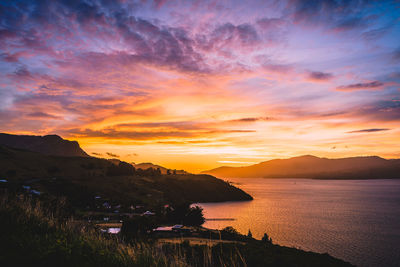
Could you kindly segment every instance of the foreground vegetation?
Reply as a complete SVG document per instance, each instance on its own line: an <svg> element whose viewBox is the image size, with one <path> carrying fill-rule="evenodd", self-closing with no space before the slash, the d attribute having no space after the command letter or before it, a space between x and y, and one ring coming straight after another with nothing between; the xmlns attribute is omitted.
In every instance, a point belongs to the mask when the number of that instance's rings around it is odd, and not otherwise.
<svg viewBox="0 0 400 267"><path fill-rule="evenodd" d="M320 254L274 245L268 240L260 241L239 234L231 228L222 231L219 238L237 240L241 242L223 243L212 246L191 245L186 242L179 244L158 244L154 238L126 238L122 235L116 236L101 234L95 226L82 221L77 221L65 216L63 209L64 201L50 203L33 199L26 195L15 196L3 193L0 199L0 234L2 238L0 244L0 266L352 266L326 254Z"/></svg>

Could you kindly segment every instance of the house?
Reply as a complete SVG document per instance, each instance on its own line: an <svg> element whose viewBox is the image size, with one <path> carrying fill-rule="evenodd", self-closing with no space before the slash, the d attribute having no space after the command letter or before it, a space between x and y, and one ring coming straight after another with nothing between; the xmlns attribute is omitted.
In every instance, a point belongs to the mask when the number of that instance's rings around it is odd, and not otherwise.
<svg viewBox="0 0 400 267"><path fill-rule="evenodd" d="M107 229L107 233L112 234L118 234L121 230L121 228L117 227L112 227L114 228L109 228Z"/></svg>
<svg viewBox="0 0 400 267"><path fill-rule="evenodd" d="M158 227L152 230L153 234L154 234L159 237L175 237L177 235L176 232L173 231L171 226L160 226L162 227Z"/></svg>
<svg viewBox="0 0 400 267"><path fill-rule="evenodd" d="M153 228L153 232L158 233L172 233L173 231L172 227L170 226L160 226L162 227L158 227L154 229Z"/></svg>

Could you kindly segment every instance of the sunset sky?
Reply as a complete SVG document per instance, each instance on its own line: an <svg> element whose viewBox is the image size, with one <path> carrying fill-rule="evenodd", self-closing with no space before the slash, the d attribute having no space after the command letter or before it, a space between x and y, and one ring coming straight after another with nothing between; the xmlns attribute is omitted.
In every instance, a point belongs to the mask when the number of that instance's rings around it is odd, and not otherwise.
<svg viewBox="0 0 400 267"><path fill-rule="evenodd" d="M83 149L93 156L110 157L109 152L128 162L151 162L174 168L195 172L224 165L241 166L271 159L308 154L333 158L360 155L377 155L387 158L400 158L400 3L395 1L309 1L305 0L279 1L115 1L108 0L66 1L0 1L0 131L15 134L57 134L67 139L79 141Z"/></svg>

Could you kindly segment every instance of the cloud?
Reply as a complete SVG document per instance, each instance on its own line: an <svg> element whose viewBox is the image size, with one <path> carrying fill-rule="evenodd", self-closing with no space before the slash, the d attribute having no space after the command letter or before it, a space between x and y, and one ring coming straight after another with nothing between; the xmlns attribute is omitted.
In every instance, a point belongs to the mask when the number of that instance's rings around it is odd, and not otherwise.
<svg viewBox="0 0 400 267"><path fill-rule="evenodd" d="M33 77L32 73L28 70L26 66L20 66L14 71L14 75L19 79L25 80L30 79L34 78Z"/></svg>
<svg viewBox="0 0 400 267"><path fill-rule="evenodd" d="M23 54L21 53L1 53L0 56L4 61L14 63L19 62L19 57Z"/></svg>
<svg viewBox="0 0 400 267"><path fill-rule="evenodd" d="M120 158L120 156L116 154L110 152L106 152L107 155L114 158Z"/></svg>
<svg viewBox="0 0 400 267"><path fill-rule="evenodd" d="M119 139L142 140L146 140L163 139L177 137L181 138L199 136L201 133L195 133L180 131L120 131L112 129L100 130L96 130L86 129L82 130L76 129L68 130L67 131L68 134L81 137L96 137L114 139Z"/></svg>
<svg viewBox="0 0 400 267"><path fill-rule="evenodd" d="M133 123L124 123L113 125L112 128L124 129L145 128L164 128L180 130L203 130L208 129L208 128L201 125L192 121L176 121L174 122L155 122Z"/></svg>
<svg viewBox="0 0 400 267"><path fill-rule="evenodd" d="M287 22L283 19L279 18L263 18L256 21L257 25L263 29L263 30L274 31L286 25Z"/></svg>
<svg viewBox="0 0 400 267"><path fill-rule="evenodd" d="M89 144L92 137L98 142L121 144L130 142L149 147L136 149L142 158L150 153L150 146L162 145L195 147L210 144L218 146L250 146L258 141L264 148L273 143L286 144L286 138L292 133L305 132L314 127L321 136L337 140L337 133L344 134L342 129L323 128L352 123L361 130L372 122L392 129L400 119L400 106L389 99L399 99L397 65L400 55L393 45L394 36L398 33L398 21L394 21L390 1L385 1L376 9L377 1L293 1L261 3L247 2L198 4L190 2L161 1L157 2L89 0L85 1L10 1L0 3L0 126L3 130L25 133L44 133L51 131L81 140L84 146ZM328 85L308 82L329 82L337 78L341 86L336 90L388 89L367 94L344 94L330 90ZM296 147L307 146L306 136L296 134ZM372 72L378 81L354 80L354 77L371 77ZM335 141L331 141L322 148L328 151ZM122 158L131 151L120 152ZM266 114L277 117L264 117L257 114ZM282 147L289 151L292 147Z"/></svg>
<svg viewBox="0 0 400 267"><path fill-rule="evenodd" d="M359 83L346 85L337 87L336 89L340 91L346 91L363 90L373 90L382 89L384 83L383 83L379 81L371 81L373 82Z"/></svg>
<svg viewBox="0 0 400 267"><path fill-rule="evenodd" d="M390 26L379 27L381 28L375 28L362 33L362 37L366 40L368 41L372 41L377 40L381 38L387 33L388 33L391 28L392 25L388 25Z"/></svg>
<svg viewBox="0 0 400 267"><path fill-rule="evenodd" d="M271 117L247 117L238 119L230 120L230 122L249 122L264 121L268 121L272 119Z"/></svg>
<svg viewBox="0 0 400 267"><path fill-rule="evenodd" d="M400 47L398 48L394 51L392 52L392 56L395 61L400 61Z"/></svg>
<svg viewBox="0 0 400 267"><path fill-rule="evenodd" d="M329 80L333 78L333 74L329 73L322 72L318 71L313 71L308 74L308 78L313 81L325 81Z"/></svg>
<svg viewBox="0 0 400 267"><path fill-rule="evenodd" d="M374 132L387 131L392 129L384 128L371 128L369 129L364 129L352 131L346 132L349 133L367 133Z"/></svg>
<svg viewBox="0 0 400 267"><path fill-rule="evenodd" d="M3 7L4 15L3 20L8 29L1 31L5 39L13 39L15 45L55 56L58 55L53 50L58 50L58 46L62 45L59 49L64 49L75 46L79 49L87 48L81 44L83 40L89 44L98 41L106 41L112 46L115 40L119 40L121 49L118 50L126 55L126 60L158 65L190 72L208 72L207 67L200 54L196 52L195 43L191 38L186 30L182 28L158 25L148 20L130 15L123 4L116 2L111 6L105 6L104 2L77 3L70 1L53 1L49 2L22 3ZM244 25L240 25L235 28L241 42L251 42L252 35L251 28ZM115 54L115 49L101 50L103 54ZM6 60L17 60L10 55L5 55ZM59 39L59 43L48 41L51 39ZM7 40L3 39L4 45L8 44ZM79 30L72 28L78 26ZM36 31L38 27L42 31Z"/></svg>
<svg viewBox="0 0 400 267"><path fill-rule="evenodd" d="M396 121L400 120L400 102L395 100L389 100L377 101L360 107L353 112L354 115L359 116L363 116L367 117L370 122L370 120L381 121Z"/></svg>
<svg viewBox="0 0 400 267"><path fill-rule="evenodd" d="M322 25L331 30L336 31L347 31L364 27L365 27L377 18L369 15L368 11L369 9L374 10L374 3L370 3L367 1L347 1L325 0L312 1L304 0L292 0L288 2L288 12L290 17L297 23L302 23L311 26Z"/></svg>
<svg viewBox="0 0 400 267"><path fill-rule="evenodd" d="M354 29L360 27L365 26L365 22L363 18L361 17L348 17L350 18L345 18L337 22L337 23L333 28L333 30L340 31L346 31Z"/></svg>
<svg viewBox="0 0 400 267"><path fill-rule="evenodd" d="M232 54L226 51L237 49L244 49L251 48L257 45L261 42L260 38L256 30L253 25L247 23L243 24L235 25L231 23L225 23L225 24L218 26L212 31L208 34L201 34L196 37L196 46L206 51L214 51L218 53L222 52L225 57L228 53L230 55Z"/></svg>
<svg viewBox="0 0 400 267"><path fill-rule="evenodd" d="M26 115L29 117L36 118L53 119L61 119L59 118L61 117L57 116L44 112L33 112Z"/></svg>

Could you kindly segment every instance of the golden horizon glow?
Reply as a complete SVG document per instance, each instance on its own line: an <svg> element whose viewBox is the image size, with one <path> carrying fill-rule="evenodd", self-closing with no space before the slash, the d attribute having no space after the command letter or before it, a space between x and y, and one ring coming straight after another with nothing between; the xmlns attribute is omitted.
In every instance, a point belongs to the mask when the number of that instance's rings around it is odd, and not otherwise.
<svg viewBox="0 0 400 267"><path fill-rule="evenodd" d="M200 6L190 2L180 3L173 1L155 6L148 2L131 8L129 1L115 2L110 10L97 4L92 7L100 16L87 15L67 16L57 10L74 9L55 0L49 7L58 15L51 24L32 13L35 8L14 8L21 20L18 24L13 17L5 17L7 28L0 31L0 85L0 131L15 134L57 134L69 140L77 140L90 155L106 156L108 151L128 162L150 162L170 168L198 172L224 165L244 166L276 158L286 158L307 154L332 158L373 155L389 158L399 158L400 128L400 53L396 36L400 35L398 15L391 3L384 3L377 9L374 5L355 8L351 5L341 8L300 6L293 1L283 2L279 5L267 2L225 3ZM69 10L74 14L82 14L77 10ZM355 24L354 17L360 20Z"/></svg>

